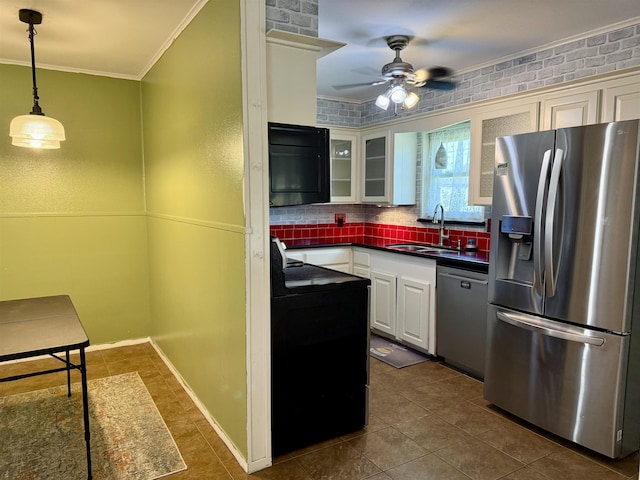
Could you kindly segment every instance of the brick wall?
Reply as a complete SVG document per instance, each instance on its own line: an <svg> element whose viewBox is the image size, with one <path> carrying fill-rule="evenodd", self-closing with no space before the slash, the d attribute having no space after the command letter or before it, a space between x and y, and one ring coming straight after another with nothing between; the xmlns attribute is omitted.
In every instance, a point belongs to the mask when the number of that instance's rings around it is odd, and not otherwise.
<svg viewBox="0 0 640 480"><path fill-rule="evenodd" d="M275 29L314 37L318 37L318 0L266 0L266 30Z"/></svg>

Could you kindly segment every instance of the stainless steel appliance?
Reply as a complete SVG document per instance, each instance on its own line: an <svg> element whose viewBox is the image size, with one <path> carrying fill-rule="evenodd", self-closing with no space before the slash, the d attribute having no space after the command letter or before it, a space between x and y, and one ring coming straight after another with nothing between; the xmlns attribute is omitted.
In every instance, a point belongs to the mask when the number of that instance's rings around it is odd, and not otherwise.
<svg viewBox="0 0 640 480"><path fill-rule="evenodd" d="M498 138L496 145L489 279L489 305L487 329L487 354L484 391L486 400L542 428L612 458L619 458L638 449L640 442L640 289L638 243L640 211L639 194L639 120L634 120Z"/></svg>
<svg viewBox="0 0 640 480"><path fill-rule="evenodd" d="M449 266L437 265L437 317L436 334L437 344L436 349L437 355L443 357L445 362L470 374L480 379L484 378L485 359L487 296L487 278L486 267L483 272Z"/></svg>

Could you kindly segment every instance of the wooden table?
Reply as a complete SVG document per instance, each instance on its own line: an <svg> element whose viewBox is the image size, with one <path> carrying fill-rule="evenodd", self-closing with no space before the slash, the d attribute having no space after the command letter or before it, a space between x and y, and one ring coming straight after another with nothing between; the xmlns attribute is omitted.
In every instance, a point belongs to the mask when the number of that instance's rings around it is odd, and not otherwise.
<svg viewBox="0 0 640 480"><path fill-rule="evenodd" d="M45 374L63 371L67 372L68 397L71 395L70 369L77 369L81 372L82 394L88 478L92 480L91 465L89 419L85 349L89 344L89 339L68 295L55 296L5 301L0 301L0 362L46 355L50 356L65 364L59 368L0 378L0 383ZM79 350L81 363L75 364L69 360L71 350Z"/></svg>

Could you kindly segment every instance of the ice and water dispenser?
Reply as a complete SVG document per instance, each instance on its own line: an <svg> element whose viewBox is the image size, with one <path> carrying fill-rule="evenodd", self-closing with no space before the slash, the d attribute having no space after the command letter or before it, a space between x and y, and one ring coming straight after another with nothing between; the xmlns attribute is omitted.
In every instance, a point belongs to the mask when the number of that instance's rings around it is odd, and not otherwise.
<svg viewBox="0 0 640 480"><path fill-rule="evenodd" d="M528 261L531 259L532 243L532 218L528 216L515 216L503 215L500 225L501 241L498 243L504 243L503 248L510 249L508 269L505 278L517 280L516 269L519 273L521 269L519 263L522 261ZM502 237L507 239L503 241Z"/></svg>
<svg viewBox="0 0 640 480"><path fill-rule="evenodd" d="M541 300L534 292L534 245L533 216L503 215L499 220L497 236L492 239L492 249L496 248L493 258L493 273L495 282L489 292L490 302L505 305L514 305L514 299L518 305L523 302L533 311L539 311L541 307Z"/></svg>

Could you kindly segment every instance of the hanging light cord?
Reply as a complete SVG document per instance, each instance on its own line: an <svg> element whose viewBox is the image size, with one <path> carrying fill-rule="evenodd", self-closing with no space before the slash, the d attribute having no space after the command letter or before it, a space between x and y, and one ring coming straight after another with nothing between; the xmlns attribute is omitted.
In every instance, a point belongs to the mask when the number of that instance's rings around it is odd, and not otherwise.
<svg viewBox="0 0 640 480"><path fill-rule="evenodd" d="M28 27L30 46L31 56L32 76L33 90L34 104L32 110L29 114L36 115L44 115L38 102L39 98L36 80L35 51L34 46L34 37L37 33L32 22L29 22L29 29Z"/></svg>
<svg viewBox="0 0 640 480"><path fill-rule="evenodd" d="M20 9L18 13L19 20L28 25L28 33L30 46L33 94L33 106L29 114L16 116L12 120L9 127L9 134L12 139L12 145L25 148L46 149L60 149L60 142L66 139L64 127L57 119L46 117L39 104L39 98L36 77L36 71L34 37L37 33L33 26L42 24L42 14L38 11L27 9Z"/></svg>

